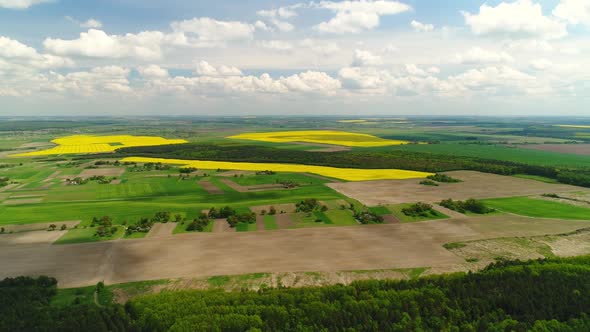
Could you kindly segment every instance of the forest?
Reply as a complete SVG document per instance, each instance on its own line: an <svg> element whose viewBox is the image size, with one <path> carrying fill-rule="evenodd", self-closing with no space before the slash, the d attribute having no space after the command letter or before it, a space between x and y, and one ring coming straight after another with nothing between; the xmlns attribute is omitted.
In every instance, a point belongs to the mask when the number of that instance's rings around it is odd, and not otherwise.
<svg viewBox="0 0 590 332"><path fill-rule="evenodd" d="M202 144L183 144L181 145L168 145L152 147L135 147L118 149L116 153L124 157L130 156L181 159L244 162L298 163L311 165L370 169L393 168L429 172L441 172L457 170L470 170L503 175L525 174L541 176L557 180L562 183L590 187L590 169L568 169L495 160L482 159L462 156L394 150L390 151L347 151L327 153L320 153L308 151L292 150L256 145L228 144L224 145Z"/></svg>
<svg viewBox="0 0 590 332"><path fill-rule="evenodd" d="M283 288L254 291L226 292L222 290L165 292L133 298L123 306L116 304L106 306L82 305L74 303L65 307L54 307L49 303L56 292L56 280L48 277L6 279L0 282L0 331L295 331L572 331L590 331L590 256L583 257L527 261L500 261L479 272L433 276L403 281L372 280L355 282L351 284L305 288Z"/></svg>

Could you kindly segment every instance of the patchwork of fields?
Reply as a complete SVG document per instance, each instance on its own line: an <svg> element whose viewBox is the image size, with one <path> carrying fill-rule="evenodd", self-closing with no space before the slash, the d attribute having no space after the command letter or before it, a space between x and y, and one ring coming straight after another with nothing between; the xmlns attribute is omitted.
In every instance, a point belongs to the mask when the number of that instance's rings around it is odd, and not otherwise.
<svg viewBox="0 0 590 332"><path fill-rule="evenodd" d="M3 144L15 153L0 161L0 180L6 179L0 191L0 257L7 267L0 272L0 277L42 273L57 276L64 286L90 285L102 280L108 283L179 277L196 277L263 272L322 271L393 268L431 268L442 271L465 270L465 260L442 247L449 242L483 240L506 236L533 236L573 231L590 226L590 189L558 183L556 179L533 175L504 176L472 171L453 171L443 173L461 182L424 185L424 179L434 173L399 169L349 168L278 162L239 162L141 157L118 158L113 152L123 147L157 146L188 143L192 140L145 136L141 135L75 135L51 140L58 146L47 149L47 140L36 142L16 141ZM229 136L218 132L212 142L252 141L295 150L324 147L313 153L379 153L398 150L497 157L501 160L528 160L535 165L562 165L586 167L590 162L585 156L491 145L445 144L406 144L420 139L386 139L374 135L331 130L291 131L248 133ZM488 215L457 212L437 204L448 197L457 200L478 199L496 211ZM230 225L229 218L206 215L207 223L197 230L188 227L213 208L218 209L229 206L238 215L253 215L253 220ZM131 225L164 212L170 215L170 220L156 221L147 232L125 233ZM432 209L417 215L409 215L404 211L419 202L432 204ZM110 233L99 237L96 221L105 216L109 219ZM350 120L337 122L341 126L384 124L386 122ZM363 226L361 217L367 213L383 219ZM318 203L315 209L303 211L299 204L312 199ZM547 160L545 154L558 155L564 158ZM410 124L390 121L386 125L398 126ZM458 137L452 131L437 137ZM323 145L345 147L332 150ZM498 133L496 138L509 137Z"/></svg>

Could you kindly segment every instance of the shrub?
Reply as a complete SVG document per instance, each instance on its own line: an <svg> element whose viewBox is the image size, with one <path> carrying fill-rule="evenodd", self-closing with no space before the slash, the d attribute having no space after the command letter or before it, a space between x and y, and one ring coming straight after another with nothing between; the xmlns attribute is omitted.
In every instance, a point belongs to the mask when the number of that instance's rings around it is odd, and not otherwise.
<svg viewBox="0 0 590 332"><path fill-rule="evenodd" d="M432 205L426 203L420 202L419 202L407 207L402 209L402 213L403 213L408 216L415 217L427 217L432 213L434 212L433 209Z"/></svg>
<svg viewBox="0 0 590 332"><path fill-rule="evenodd" d="M453 178L447 175L438 173L434 175L432 175L427 177L427 179L439 182L446 183L457 183L462 182L461 180Z"/></svg>
<svg viewBox="0 0 590 332"><path fill-rule="evenodd" d="M421 185L432 186L438 186L440 185L435 182L430 180L424 180L420 182Z"/></svg>

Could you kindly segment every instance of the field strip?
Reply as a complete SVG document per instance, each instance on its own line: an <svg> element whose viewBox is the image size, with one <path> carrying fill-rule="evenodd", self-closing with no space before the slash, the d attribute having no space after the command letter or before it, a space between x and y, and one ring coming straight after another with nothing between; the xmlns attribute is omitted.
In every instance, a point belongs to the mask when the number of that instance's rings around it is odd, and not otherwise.
<svg viewBox="0 0 590 332"><path fill-rule="evenodd" d="M588 222L555 220L535 220L512 216L492 216L416 223L366 226L334 227L329 230L310 228L257 232L188 233L127 241L110 241L67 245L27 244L16 244L0 239L0 259L3 263L0 278L22 275L50 275L60 280L60 287L72 287L93 285L100 281L110 284L134 281L186 277L202 277L263 272L329 271L430 267L446 268L464 263L463 259L441 247L445 243L513 236L529 236L566 233L588 226Z"/></svg>
<svg viewBox="0 0 590 332"><path fill-rule="evenodd" d="M352 147L378 147L407 144L410 142L406 141L385 139L368 134L328 130L306 130L304 131L286 131L270 132L244 133L237 135L226 137L230 139L249 140L274 143L305 143Z"/></svg>
<svg viewBox="0 0 590 332"><path fill-rule="evenodd" d="M405 179L424 178L433 174L423 172L393 169L367 169L345 168L296 164L262 163L236 162L208 161L156 158L134 157L129 157L121 160L121 162L150 163L156 163L180 165L184 167L191 167L201 169L218 169L233 170L256 171L290 172L301 173L312 173L324 176L350 181L360 181Z"/></svg>

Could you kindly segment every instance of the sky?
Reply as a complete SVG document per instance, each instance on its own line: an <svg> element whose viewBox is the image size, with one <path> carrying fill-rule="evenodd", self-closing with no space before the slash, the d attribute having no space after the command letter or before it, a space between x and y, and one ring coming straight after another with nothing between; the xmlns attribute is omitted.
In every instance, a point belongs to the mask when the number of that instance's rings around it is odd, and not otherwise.
<svg viewBox="0 0 590 332"><path fill-rule="evenodd" d="M149 0L0 0L0 116L29 115L131 116L138 115L339 115L352 116L389 115L556 116L573 115L590 116L590 0L518 0L514 1L482 0L349 0L345 1L305 0Z"/></svg>

